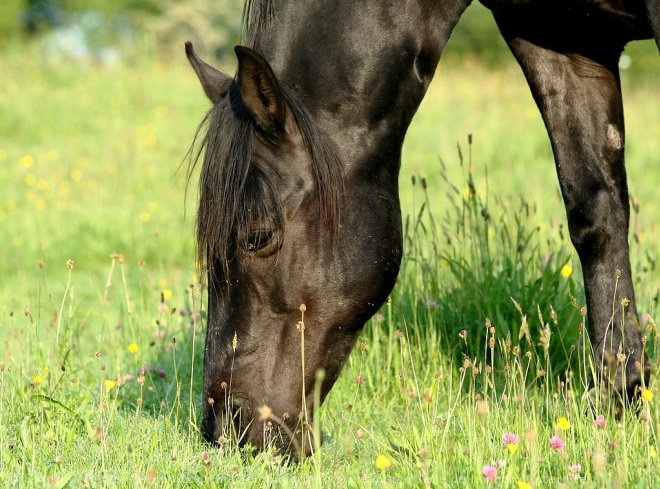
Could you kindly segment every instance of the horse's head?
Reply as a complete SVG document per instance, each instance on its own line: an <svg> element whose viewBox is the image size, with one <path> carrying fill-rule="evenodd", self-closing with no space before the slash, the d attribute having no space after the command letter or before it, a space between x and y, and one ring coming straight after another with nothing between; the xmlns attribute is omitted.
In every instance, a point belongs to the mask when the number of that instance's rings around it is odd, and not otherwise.
<svg viewBox="0 0 660 489"><path fill-rule="evenodd" d="M336 380L363 325L387 297L395 281L401 257L400 215L396 188L376 193L371 175L345 175L335 144L290 88L277 78L267 61L252 49L237 47L238 67L236 78L222 74L198 58L188 42L185 50L213 107L207 116L198 218L198 252L208 268L209 315L204 364L204 410L202 432L210 442L230 436L261 448L271 439L279 448L299 447L294 453L309 452L311 436L307 436L316 397L322 401Z"/></svg>

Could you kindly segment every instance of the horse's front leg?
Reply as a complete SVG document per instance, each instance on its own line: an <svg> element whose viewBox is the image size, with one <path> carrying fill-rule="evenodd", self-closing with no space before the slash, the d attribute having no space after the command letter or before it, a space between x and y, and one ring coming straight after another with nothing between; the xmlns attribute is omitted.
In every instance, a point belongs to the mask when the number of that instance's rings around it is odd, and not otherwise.
<svg viewBox="0 0 660 489"><path fill-rule="evenodd" d="M598 379L630 400L649 379L649 368L640 333L630 264L628 238L629 222L629 199L624 161L624 119L617 62L623 45L594 50L592 45L581 52L579 45L570 46L570 55L541 46L554 44L550 38L547 45L543 32L531 34L517 31L517 25L498 18L500 28L523 70L542 115L551 140L561 189L566 208L570 235L582 264L587 304L589 335L593 347Z"/></svg>

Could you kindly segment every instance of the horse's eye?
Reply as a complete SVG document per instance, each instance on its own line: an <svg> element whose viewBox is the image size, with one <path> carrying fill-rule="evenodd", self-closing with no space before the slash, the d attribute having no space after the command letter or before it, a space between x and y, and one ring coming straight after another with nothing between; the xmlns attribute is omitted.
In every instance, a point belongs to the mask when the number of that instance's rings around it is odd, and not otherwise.
<svg viewBox="0 0 660 489"><path fill-rule="evenodd" d="M248 233L247 238L244 244L245 251L250 252L256 252L262 250L268 246L271 242L273 240L274 234L273 230L267 229L257 229Z"/></svg>

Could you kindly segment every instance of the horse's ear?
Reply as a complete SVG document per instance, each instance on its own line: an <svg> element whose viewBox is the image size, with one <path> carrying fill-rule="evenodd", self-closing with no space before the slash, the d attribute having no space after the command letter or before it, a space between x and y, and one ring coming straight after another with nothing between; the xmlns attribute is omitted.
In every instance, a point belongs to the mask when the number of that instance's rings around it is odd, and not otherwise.
<svg viewBox="0 0 660 489"><path fill-rule="evenodd" d="M209 65L197 56L190 41L185 41L185 49L188 60L196 73L206 95L216 105L226 94L232 82L232 78Z"/></svg>
<svg viewBox="0 0 660 489"><path fill-rule="evenodd" d="M244 105L255 121L258 127L269 136L275 137L285 129L286 117L286 101L279 87L277 79L268 62L260 55L252 49L236 45L235 50L238 60L238 66L237 81L240 97Z"/></svg>

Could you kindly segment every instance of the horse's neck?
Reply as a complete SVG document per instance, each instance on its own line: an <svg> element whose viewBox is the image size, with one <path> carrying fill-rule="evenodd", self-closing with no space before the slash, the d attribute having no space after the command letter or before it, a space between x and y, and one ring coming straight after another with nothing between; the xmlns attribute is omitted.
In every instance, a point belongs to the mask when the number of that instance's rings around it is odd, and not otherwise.
<svg viewBox="0 0 660 489"><path fill-rule="evenodd" d="M268 38L268 56L276 72L303 100L316 119L337 142L346 164L385 164L396 168L385 168L386 173L398 172L401 148L406 130L430 83L442 51L458 19L471 0L359 0L314 0L305 2L277 0L275 24Z"/></svg>

